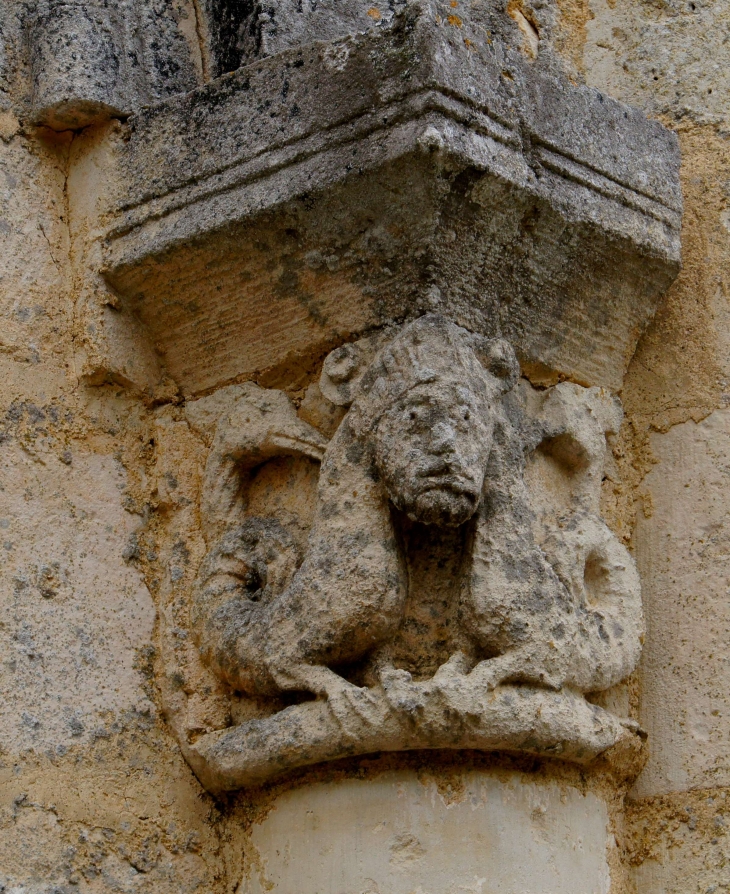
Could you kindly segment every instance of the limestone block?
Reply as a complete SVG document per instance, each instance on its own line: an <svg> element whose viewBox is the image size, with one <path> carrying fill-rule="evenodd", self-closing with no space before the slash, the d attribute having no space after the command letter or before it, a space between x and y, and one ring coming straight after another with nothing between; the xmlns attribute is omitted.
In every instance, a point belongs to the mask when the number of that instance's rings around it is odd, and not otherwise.
<svg viewBox="0 0 730 894"><path fill-rule="evenodd" d="M239 26L239 62L244 64L258 57L273 55L294 46L310 43L313 39L330 40L390 24L397 13L404 12L410 0L395 0L379 7L368 0L307 0L303 3L296 0L284 0L275 4L262 4L250 11L247 17Z"/></svg>
<svg viewBox="0 0 730 894"><path fill-rule="evenodd" d="M195 39L195 6L188 0L163 3L158 0L124 0L110 4L104 0L46 0L27 21L32 77L31 113L33 120L59 130L78 129L108 118L127 115L140 106L197 86L200 82L200 48Z"/></svg>
<svg viewBox="0 0 730 894"><path fill-rule="evenodd" d="M730 862L730 840L728 819L730 791L712 788L648 799L630 805L627 818L631 826L631 845L635 848L632 873L637 890L643 894L723 894L728 888L728 866Z"/></svg>
<svg viewBox="0 0 730 894"><path fill-rule="evenodd" d="M210 805L169 736L154 705L149 668L155 609L138 570L128 561L130 540L141 518L125 510L139 466L129 463L126 472L118 458L126 443L139 445L140 413L131 401L119 408L110 389L84 389L76 377L69 235L64 192L71 133L35 140L4 105L0 118L0 556L0 889L15 894L62 892L145 894L212 894L223 872L215 827L209 820ZM0 44L10 51L8 19L21 10L21 3L0 3ZM0 47L0 106L7 76Z"/></svg>
<svg viewBox="0 0 730 894"><path fill-rule="evenodd" d="M730 19L730 10L723 0L689 3L672 0L659 4L637 4L630 0L592 0L585 65L588 82L641 107L653 114L667 114L678 120L688 119L698 124L714 125L726 134L730 123L727 104L729 51L726 37Z"/></svg>
<svg viewBox="0 0 730 894"><path fill-rule="evenodd" d="M116 45L120 24L118 15L108 9L68 4L53 7L47 15L38 17L32 26L31 41L33 49L33 103L37 120L59 129L81 128L97 119L121 114L126 105L125 86L119 74L121 52Z"/></svg>
<svg viewBox="0 0 730 894"><path fill-rule="evenodd" d="M63 755L68 749L107 733L121 715L155 712L145 692L138 666L139 650L149 644L155 617L155 608L138 572L124 563L122 553L135 525L134 517L120 507L121 472L112 459L79 452L67 461L6 441L0 460L0 539L3 545L2 592L3 622L0 633L2 643L0 725L0 748L14 754L33 749Z"/></svg>
<svg viewBox="0 0 730 894"><path fill-rule="evenodd" d="M55 375L63 382L63 366L58 357L63 350L66 318L65 292L68 286L69 266L67 260L69 245L68 231L64 221L64 187L63 158L68 141L65 136L59 138L59 145L34 146L18 134L21 125L11 112L4 114L5 133L0 138L0 313L2 320L0 331L0 355L37 369L40 362L54 356L59 368ZM12 392L2 396L9 404L12 399Z"/></svg>
<svg viewBox="0 0 730 894"><path fill-rule="evenodd" d="M515 774L493 775L471 771L459 776L451 788L402 770L371 779L315 784L281 795L262 821L253 827L246 872L237 894L386 894L456 894L461 892L515 894L608 894L610 883L607 855L610 846L605 805L593 794L583 794L571 786L544 785Z"/></svg>
<svg viewBox="0 0 730 894"><path fill-rule="evenodd" d="M169 754L166 738L149 717L127 716L121 734L98 737L95 744L77 744L64 758L54 753L15 755L0 768L0 883L8 894L41 894L79 890L87 894L211 894L225 870L218 854L218 837L208 821L209 805L201 800L199 787L179 757Z"/></svg>
<svg viewBox="0 0 730 894"><path fill-rule="evenodd" d="M700 787L726 786L730 784L730 702L730 658L727 647L730 630L730 608L726 562L730 539L727 508L730 490L730 411L718 410L699 423L689 422L673 427L668 433L652 435L652 449L659 461L644 481L651 509L648 517L639 515L635 538L637 560L644 584L647 630L641 673L641 720L652 742L649 762L634 788L638 797Z"/></svg>
<svg viewBox="0 0 730 894"><path fill-rule="evenodd" d="M110 143L111 157L100 210L106 281L147 328L172 377L188 396L235 379L301 368L307 358L370 328L437 309L476 332L510 337L524 365L537 380L556 381L558 372L585 383L618 387L638 336L678 268L681 206L676 139L658 124L593 90L571 85L548 56L533 61L522 53L522 34L510 17L489 5L496 30L489 33L480 14L465 11L457 24L438 17L428 4L414 4L388 26L337 41L284 50L200 89L139 113Z"/></svg>
<svg viewBox="0 0 730 894"><path fill-rule="evenodd" d="M25 29L24 25L26 6L21 2L10 2L0 5L0 106L4 110L12 105L19 83L25 72L21 73L26 54L24 45Z"/></svg>
<svg viewBox="0 0 730 894"><path fill-rule="evenodd" d="M275 3L241 4L227 0L201 0L202 19L206 27L215 76L232 71L247 63L314 40L329 40L389 24L397 12L404 10L408 0L393 0L380 8L365 0L282 0Z"/></svg>

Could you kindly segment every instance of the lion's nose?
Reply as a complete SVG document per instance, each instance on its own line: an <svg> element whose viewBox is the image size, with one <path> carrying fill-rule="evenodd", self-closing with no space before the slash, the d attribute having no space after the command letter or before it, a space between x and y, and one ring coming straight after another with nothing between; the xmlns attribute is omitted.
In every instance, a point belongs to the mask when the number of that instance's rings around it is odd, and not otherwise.
<svg viewBox="0 0 730 894"><path fill-rule="evenodd" d="M450 452L455 449L456 437L455 429L447 423L438 423L432 428L431 439L431 448L436 453L441 453Z"/></svg>

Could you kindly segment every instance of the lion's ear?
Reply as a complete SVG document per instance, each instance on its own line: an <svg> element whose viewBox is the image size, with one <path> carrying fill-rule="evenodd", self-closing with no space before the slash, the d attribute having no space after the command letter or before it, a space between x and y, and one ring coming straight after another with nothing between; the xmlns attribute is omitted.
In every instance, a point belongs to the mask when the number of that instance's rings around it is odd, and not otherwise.
<svg viewBox="0 0 730 894"><path fill-rule="evenodd" d="M506 392L515 386L520 374L520 367L514 349L509 342L501 338L489 339L475 335L473 342L473 348L476 355L482 364L500 383L501 391Z"/></svg>
<svg viewBox="0 0 730 894"><path fill-rule="evenodd" d="M388 337L388 333L384 332L351 343L345 344L333 350L325 359L320 378L320 389L325 398L337 406L348 407L354 401L360 381L372 362L379 348Z"/></svg>

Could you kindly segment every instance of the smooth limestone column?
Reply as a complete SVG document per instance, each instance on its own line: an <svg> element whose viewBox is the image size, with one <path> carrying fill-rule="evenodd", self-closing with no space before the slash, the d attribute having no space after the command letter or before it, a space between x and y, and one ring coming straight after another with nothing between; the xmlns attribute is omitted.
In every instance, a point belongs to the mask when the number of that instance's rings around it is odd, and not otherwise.
<svg viewBox="0 0 730 894"><path fill-rule="evenodd" d="M436 777L425 778L415 770L397 770L372 778L322 782L290 790L279 797L251 833L245 876L236 894L479 894L608 894L611 885L607 855L610 841L606 805L593 794L584 794L568 784L534 781L516 772L468 770L447 784Z"/></svg>

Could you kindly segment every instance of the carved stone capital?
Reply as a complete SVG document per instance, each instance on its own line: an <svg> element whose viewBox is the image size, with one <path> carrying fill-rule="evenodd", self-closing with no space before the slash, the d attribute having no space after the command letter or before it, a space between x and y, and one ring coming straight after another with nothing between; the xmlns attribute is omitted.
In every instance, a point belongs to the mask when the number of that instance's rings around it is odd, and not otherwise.
<svg viewBox="0 0 730 894"><path fill-rule="evenodd" d="M184 704L176 695L169 707L185 754L203 783L213 791L257 784L299 767L355 755L418 749L469 749L523 752L583 763L638 734L637 726L589 702L584 696L614 687L636 667L643 631L639 580L631 556L598 515L607 433L617 431L622 411L609 392L565 383L541 392L521 380L510 343L473 334L442 316L432 314L331 353L322 367L320 401L341 406L329 439L298 414L284 393L246 384L188 404L188 419L210 444L198 500L206 551L192 586L179 593L188 606L186 639L195 643L203 677L217 682L193 686ZM214 690L228 705L223 723L196 726L188 712ZM191 680L190 666L167 672ZM169 639L166 661L179 662Z"/></svg>
<svg viewBox="0 0 730 894"><path fill-rule="evenodd" d="M245 7L241 69L74 140L76 179L69 189L86 379L136 388L150 402L167 402L156 447L161 469L189 443L184 494L174 464L158 475L158 548L168 563L158 578L165 701L181 746L205 784L216 790L260 782L296 767L376 750L475 748L557 755L580 763L639 733L592 702L630 674L638 661L643 628L639 582L632 558L599 515L607 436L619 429L621 410L614 398L638 339L679 268L680 193L676 137L653 120L567 78L553 53L497 0L444 15L432 0L399 3L379 19L354 2ZM197 551L179 547L182 527Z"/></svg>

